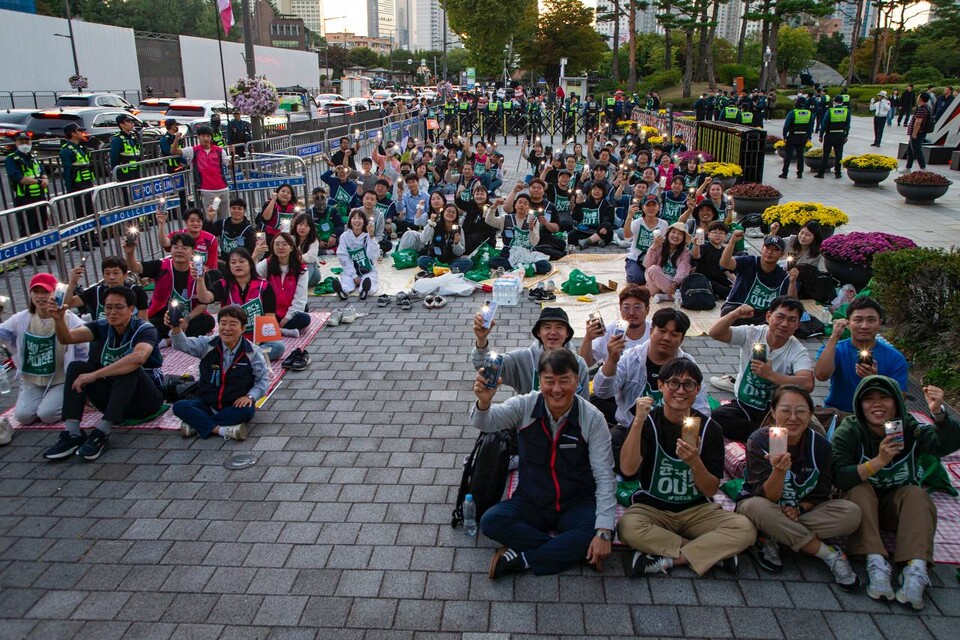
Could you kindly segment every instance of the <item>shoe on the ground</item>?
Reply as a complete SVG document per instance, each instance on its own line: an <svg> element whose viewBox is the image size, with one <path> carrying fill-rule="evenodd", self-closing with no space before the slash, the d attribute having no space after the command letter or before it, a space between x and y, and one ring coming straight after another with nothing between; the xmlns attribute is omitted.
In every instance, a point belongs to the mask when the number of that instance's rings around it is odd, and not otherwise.
<svg viewBox="0 0 960 640"><path fill-rule="evenodd" d="M778 177L782 179L788 179L788 175L785 173L780 173Z"/></svg>
<svg viewBox="0 0 960 640"><path fill-rule="evenodd" d="M797 176L798 179L802 179L803 175L802 173L798 173Z"/></svg>
<svg viewBox="0 0 960 640"><path fill-rule="evenodd" d="M378 307L385 307L389 305L391 301L391 297L385 294L381 294L377 299L377 303Z"/></svg>
<svg viewBox="0 0 960 640"><path fill-rule="evenodd" d="M736 380L734 376L730 375L724 375L720 376L714 376L710 378L710 384L717 389L733 393L735 389Z"/></svg>
<svg viewBox="0 0 960 640"><path fill-rule="evenodd" d="M930 580L925 570L909 564L901 570L900 581L900 587L896 593L896 600L901 603L911 605L914 610L922 610L924 606L924 591L925 587L930 586Z"/></svg>
<svg viewBox="0 0 960 640"><path fill-rule="evenodd" d="M446 298L442 296L435 296L434 301L433 308L438 309L446 306L447 302Z"/></svg>
<svg viewBox="0 0 960 640"><path fill-rule="evenodd" d="M870 557L867 561L867 570L869 582L866 591L868 596L876 601L884 598L891 601L895 599L896 595L891 584L892 568L888 562L881 557Z"/></svg>
<svg viewBox="0 0 960 640"><path fill-rule="evenodd" d="M415 280L419 280L425 278L433 277L432 274L424 270L422 270L415 274Z"/></svg>
<svg viewBox="0 0 960 640"><path fill-rule="evenodd" d="M80 446L85 442L86 438L85 434L81 431L79 435L71 435L68 431L64 430L59 433L58 442L43 453L44 458L50 460L56 460L66 458L74 455Z"/></svg>
<svg viewBox="0 0 960 640"><path fill-rule="evenodd" d="M588 239L582 239L578 241L578 246L580 250L584 250L585 249L589 246L589 242Z"/></svg>
<svg viewBox="0 0 960 640"><path fill-rule="evenodd" d="M423 301L423 306L428 309L434 309L436 297L431 294L426 296Z"/></svg>
<svg viewBox="0 0 960 640"><path fill-rule="evenodd" d="M281 363L281 367L284 369L291 369L299 355L303 350L299 348L295 348Z"/></svg>
<svg viewBox="0 0 960 640"><path fill-rule="evenodd" d="M371 280L368 278L364 278L362 282L360 288L359 299L364 300L366 299L368 295L371 288Z"/></svg>
<svg viewBox="0 0 960 640"><path fill-rule="evenodd" d="M355 309L352 305L349 305L343 309L341 321L344 324L350 324L354 322L357 318L357 313Z"/></svg>
<svg viewBox="0 0 960 640"><path fill-rule="evenodd" d="M290 370L295 371L303 371L311 364L311 358L308 352L304 349L298 349L299 352L291 363Z"/></svg>
<svg viewBox="0 0 960 640"><path fill-rule="evenodd" d="M230 439L240 441L247 439L247 425L243 423L238 425L220 426L220 435L225 439Z"/></svg>
<svg viewBox="0 0 960 640"><path fill-rule="evenodd" d="M0 446L4 446L10 443L13 437L13 429L6 417L0 419Z"/></svg>
<svg viewBox="0 0 960 640"><path fill-rule="evenodd" d="M76 455L87 461L93 461L99 458L107 448L109 436L98 429L95 428L87 434L87 438L83 443L76 451Z"/></svg>
<svg viewBox="0 0 960 640"><path fill-rule="evenodd" d="M557 288L556 282L553 279L544 281L542 284L545 291L551 292L555 292Z"/></svg>
<svg viewBox="0 0 960 640"><path fill-rule="evenodd" d="M491 562L488 575L490 579L494 579L511 574L520 573L525 570L523 558L520 553L506 547L502 547L495 552Z"/></svg>
<svg viewBox="0 0 960 640"><path fill-rule="evenodd" d="M295 338L299 338L301 332L297 329L293 329L281 328L281 335L284 337Z"/></svg>
<svg viewBox="0 0 960 640"><path fill-rule="evenodd" d="M853 570L849 563L847 556L841 549L834 548L835 553L833 558L828 564L831 571L834 576L836 584L842 589L849 591L854 590L859 584L859 578Z"/></svg>
<svg viewBox="0 0 960 640"><path fill-rule="evenodd" d="M819 173L814 175L815 178L822 179L824 178L824 175Z"/></svg>
<svg viewBox="0 0 960 640"><path fill-rule="evenodd" d="M714 567L731 575L737 575L739 570L739 560L737 554L716 563Z"/></svg>
<svg viewBox="0 0 960 640"><path fill-rule="evenodd" d="M332 283L333 288L337 295L341 300L348 300L348 294L344 291L342 286L338 279L334 279Z"/></svg>
<svg viewBox="0 0 960 640"><path fill-rule="evenodd" d="M667 574L669 565L667 559L661 556L645 554L638 551L633 554L631 562L630 577L638 577L644 575L649 575L659 573Z"/></svg>
<svg viewBox="0 0 960 640"><path fill-rule="evenodd" d="M195 428L190 425L185 421L181 421L180 428L181 438L191 438L197 436L198 434Z"/></svg>
<svg viewBox="0 0 960 640"><path fill-rule="evenodd" d="M331 312L329 319L328 317L327 324L330 326L338 326L341 322L343 313L341 309L337 309Z"/></svg>
<svg viewBox="0 0 960 640"><path fill-rule="evenodd" d="M835 179L840 179L842 178L842 174L838 173L836 174L835 175Z"/></svg>
<svg viewBox="0 0 960 640"><path fill-rule="evenodd" d="M769 572L778 573L783 570L783 565L780 554L779 545L776 541L766 537L762 538L758 537L758 541L747 550L756 563L763 569Z"/></svg>

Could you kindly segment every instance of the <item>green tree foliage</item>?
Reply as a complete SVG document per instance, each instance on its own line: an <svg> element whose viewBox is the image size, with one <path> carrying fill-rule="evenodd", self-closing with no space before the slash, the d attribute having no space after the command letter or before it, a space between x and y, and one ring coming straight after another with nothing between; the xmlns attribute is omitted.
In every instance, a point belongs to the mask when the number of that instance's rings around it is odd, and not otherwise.
<svg viewBox="0 0 960 640"><path fill-rule="evenodd" d="M776 60L777 70L781 77L792 77L807 69L810 65L816 52L816 45L813 38L804 27L795 28L787 26L781 26L778 31Z"/></svg>
<svg viewBox="0 0 960 640"><path fill-rule="evenodd" d="M596 68L606 48L603 38L592 26L593 11L583 6L580 0L545 0L546 11L540 18L538 26L532 37L515 44L526 68L540 71L550 80L559 77L560 58L566 57L568 61L564 71L567 76L581 75Z"/></svg>
<svg viewBox="0 0 960 640"><path fill-rule="evenodd" d="M841 62L849 57L850 51L849 47L845 41L843 36L840 32L836 32L830 37L821 37L817 40L816 47L816 59L821 62L835 69L839 66Z"/></svg>
<svg viewBox="0 0 960 640"><path fill-rule="evenodd" d="M376 67L379 61L379 55L367 47L358 47L351 50L349 54L349 59L352 66L360 66L366 68Z"/></svg>
<svg viewBox="0 0 960 640"><path fill-rule="evenodd" d="M502 71L505 50L512 38L518 43L521 34L530 29L535 22L537 4L536 0L441 0L440 4L447 12L448 24L451 30L459 35L464 45L471 55L472 61L481 75L498 75Z"/></svg>
<svg viewBox="0 0 960 640"><path fill-rule="evenodd" d="M90 22L130 28L140 31L211 38L216 38L219 19L213 0L164 0L160 2L153 0L70 0L72 17L78 17ZM63 2L58 0L43 0L38 3L38 13L60 17L65 15ZM240 41L241 30L238 23L223 39ZM241 15L240 1L234 1L234 15L239 24Z"/></svg>

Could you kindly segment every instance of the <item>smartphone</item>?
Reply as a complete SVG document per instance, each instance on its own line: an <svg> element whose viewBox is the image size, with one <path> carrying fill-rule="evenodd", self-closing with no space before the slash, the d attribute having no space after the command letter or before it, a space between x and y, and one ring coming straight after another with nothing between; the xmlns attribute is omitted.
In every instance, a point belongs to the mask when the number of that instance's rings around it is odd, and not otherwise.
<svg viewBox="0 0 960 640"><path fill-rule="evenodd" d="M788 448L787 437L787 432L786 428L773 426L769 428L769 454L770 458L787 453Z"/></svg>
<svg viewBox="0 0 960 640"><path fill-rule="evenodd" d="M482 327L486 329L490 329L495 316L498 304L495 300L485 300L481 308Z"/></svg>
<svg viewBox="0 0 960 640"><path fill-rule="evenodd" d="M894 435L894 442L896 442L900 450L903 450L904 446L904 436L903 421L900 419L885 422L885 435Z"/></svg>
<svg viewBox="0 0 960 640"><path fill-rule="evenodd" d="M753 345L752 359L762 362L767 362L767 345L764 343L760 343L758 342Z"/></svg>
<svg viewBox="0 0 960 640"><path fill-rule="evenodd" d="M596 311L589 313L589 320L597 326L600 332L600 336L605 334L605 327L602 316L601 312Z"/></svg>
<svg viewBox="0 0 960 640"><path fill-rule="evenodd" d="M503 356L498 354L490 353L485 360L483 365L486 384L487 389L496 388L500 377L503 363Z"/></svg>

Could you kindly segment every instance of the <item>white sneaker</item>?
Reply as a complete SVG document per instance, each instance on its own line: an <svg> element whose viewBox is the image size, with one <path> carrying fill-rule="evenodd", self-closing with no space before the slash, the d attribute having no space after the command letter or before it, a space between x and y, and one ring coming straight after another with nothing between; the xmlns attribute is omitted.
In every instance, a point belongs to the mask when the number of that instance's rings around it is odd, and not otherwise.
<svg viewBox="0 0 960 640"><path fill-rule="evenodd" d="M293 329L281 328L281 335L284 337L299 338L300 334L299 330Z"/></svg>
<svg viewBox="0 0 960 640"><path fill-rule="evenodd" d="M838 586L846 590L850 590L857 585L859 580L856 574L850 565L846 555L842 550L833 547L834 553L833 557L827 564L834 576Z"/></svg>
<svg viewBox="0 0 960 640"><path fill-rule="evenodd" d="M355 309L352 305L349 305L343 309L342 314L341 320L343 324L350 324L354 322L357 318L357 313Z"/></svg>
<svg viewBox="0 0 960 640"><path fill-rule="evenodd" d="M10 443L13 437L13 429L6 417L0 419L0 446L4 446Z"/></svg>
<svg viewBox="0 0 960 640"><path fill-rule="evenodd" d="M895 600L895 594L891 584L891 580L892 568L882 556L869 557L867 561L867 570L869 581L866 592L869 597L876 600L883 598L890 600Z"/></svg>
<svg viewBox="0 0 960 640"><path fill-rule="evenodd" d="M342 322L343 311L340 309L335 309L331 314L326 323L330 326L337 326Z"/></svg>
<svg viewBox="0 0 960 640"><path fill-rule="evenodd" d="M238 424L240 425L220 426L220 435L225 439L230 439L240 441L246 440L247 435L247 428L246 424Z"/></svg>
<svg viewBox="0 0 960 640"><path fill-rule="evenodd" d="M736 380L734 376L728 375L721 376L715 376L710 378L710 384L717 389L733 393L735 389Z"/></svg>
<svg viewBox="0 0 960 640"><path fill-rule="evenodd" d="M914 610L922 610L924 606L924 601L923 597L925 587L930 585L929 577L924 569L909 564L901 571L900 580L900 587L897 591L895 596L897 601L903 604L910 604Z"/></svg>
<svg viewBox="0 0 960 640"><path fill-rule="evenodd" d="M184 438L189 438L197 436L197 432L195 428L183 421L181 421L180 428L181 436Z"/></svg>
<svg viewBox="0 0 960 640"><path fill-rule="evenodd" d="M653 301L656 303L668 302L672 301L673 298L670 294L660 293L655 295Z"/></svg>

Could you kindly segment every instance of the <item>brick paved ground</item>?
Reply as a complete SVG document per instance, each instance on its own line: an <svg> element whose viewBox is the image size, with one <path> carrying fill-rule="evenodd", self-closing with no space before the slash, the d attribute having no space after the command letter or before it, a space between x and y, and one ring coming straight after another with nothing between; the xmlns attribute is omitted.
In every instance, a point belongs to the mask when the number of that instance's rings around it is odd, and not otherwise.
<svg viewBox="0 0 960 640"><path fill-rule="evenodd" d="M442 311L379 309L371 302L361 307L371 315L350 325L324 329L310 347L313 363L309 371L289 373L245 442L183 440L175 433L115 433L109 450L97 463L44 463L39 452L55 438L50 432L22 431L0 455L0 638L244 639L249 638L460 638L476 640L629 636L783 638L957 638L960 597L954 566L932 570L926 609L920 614L838 590L820 561L785 556L785 571L777 576L759 572L745 556L738 580L722 575L697 580L687 568L651 579L625 579L618 552L599 575L586 566L552 577L525 576L490 582L485 573L494 544L449 528L461 461L476 437L467 419L472 374L466 358L477 300L454 300ZM499 348L526 346L537 311L532 302L501 311L493 343ZM709 375L732 371L737 356L703 337L684 342ZM221 463L236 451L253 451L260 457L255 467L229 472ZM842 186L831 180L816 185L825 193ZM861 222L871 209L857 210Z"/></svg>

